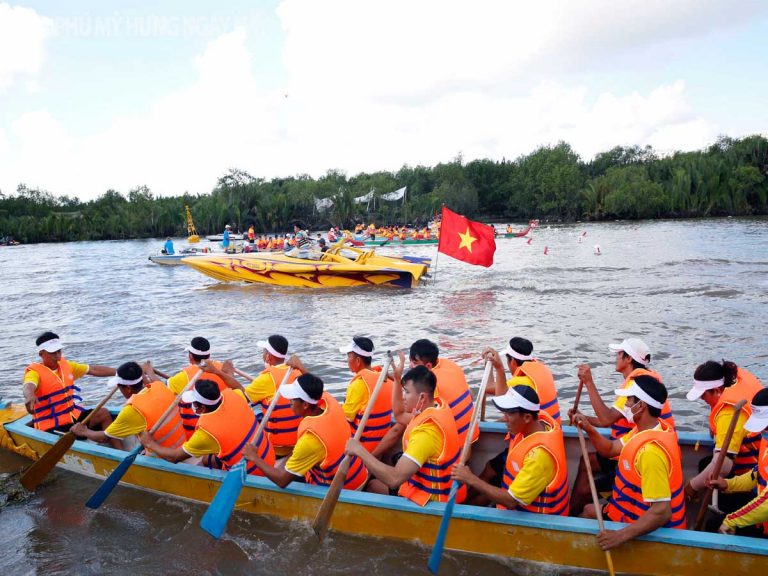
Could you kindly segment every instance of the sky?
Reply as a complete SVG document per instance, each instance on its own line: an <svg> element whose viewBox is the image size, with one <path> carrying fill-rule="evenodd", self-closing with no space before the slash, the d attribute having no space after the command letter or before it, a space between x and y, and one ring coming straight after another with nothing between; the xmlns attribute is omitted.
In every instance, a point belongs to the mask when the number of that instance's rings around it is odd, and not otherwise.
<svg viewBox="0 0 768 576"><path fill-rule="evenodd" d="M702 149L721 136L768 135L768 2L761 0L545 0L528 1L338 0L229 1L177 0L0 2L0 191L11 194L20 183L89 201L111 188L123 192L144 184L159 196L208 193L231 167L265 179L303 174L318 177L335 168L349 175L450 161L460 155L465 162L478 158L511 159L566 140L584 160L618 145L650 145L660 152Z"/></svg>

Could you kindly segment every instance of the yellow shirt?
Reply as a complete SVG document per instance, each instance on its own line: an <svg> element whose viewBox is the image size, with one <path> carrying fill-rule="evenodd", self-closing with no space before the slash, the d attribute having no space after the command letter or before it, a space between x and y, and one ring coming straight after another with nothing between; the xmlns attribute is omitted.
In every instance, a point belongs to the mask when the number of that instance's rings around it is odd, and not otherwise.
<svg viewBox="0 0 768 576"><path fill-rule="evenodd" d="M547 450L540 447L536 447L528 452L523 461L523 466L508 489L509 494L519 502L525 505L531 504L554 478L556 471L556 461Z"/></svg>
<svg viewBox="0 0 768 576"><path fill-rule="evenodd" d="M77 363L72 361L68 361L72 372L73 378L75 380L79 379L87 373L90 365ZM33 369L31 369L25 373L24 380L24 384L28 383L32 383L36 389L39 384L40 380L39 374ZM56 373L60 378L61 375L59 370L57 368Z"/></svg>
<svg viewBox="0 0 768 576"><path fill-rule="evenodd" d="M715 419L715 448L719 450L723 446L731 420L735 410L732 406L724 406L719 412ZM744 428L744 424L749 416L742 410L737 421L727 452L736 455L739 451L744 438L747 432Z"/></svg>
<svg viewBox="0 0 768 576"><path fill-rule="evenodd" d="M435 460L439 456L443 449L443 436L437 424L431 422L427 422L417 426L411 431L408 442L408 446L403 455L418 464L420 467L430 460Z"/></svg>
<svg viewBox="0 0 768 576"><path fill-rule="evenodd" d="M508 388L511 388L515 386L521 385L528 386L535 389L534 381L529 377L525 375L521 375L519 376L515 376L508 380L507 383Z"/></svg>
<svg viewBox="0 0 768 576"><path fill-rule="evenodd" d="M622 413L622 416L625 406L627 397L623 396L617 396L615 401L612 406L615 409ZM635 382L631 379L625 383L627 384L622 385L620 389L625 389L629 387Z"/></svg>
<svg viewBox="0 0 768 576"><path fill-rule="evenodd" d="M730 527L735 528L750 526L766 522L768 522L768 487L766 487L752 500L740 509L726 516L723 523ZM754 469L746 473L727 480L727 487L726 492L746 492L750 491L758 486L757 471Z"/></svg>
<svg viewBox="0 0 768 576"><path fill-rule="evenodd" d="M357 377L349 384L346 395L345 401L342 408L348 421L352 422L358 414L364 410L369 399L369 392L366 384L362 377Z"/></svg>
<svg viewBox="0 0 768 576"><path fill-rule="evenodd" d="M642 497L645 502L671 501L671 489L669 481L670 473L670 463L664 450L654 443L646 443L637 453L635 462L636 468L641 479L641 487ZM637 427L619 439L622 445L626 445L627 441L637 433ZM657 425L653 430L662 430L661 426Z"/></svg>
<svg viewBox="0 0 768 576"><path fill-rule="evenodd" d="M271 401L271 399L274 395L276 390L276 386L273 378L270 373L266 372L254 378L250 384L244 389L251 403L255 403L265 401Z"/></svg>
<svg viewBox="0 0 768 576"><path fill-rule="evenodd" d="M147 429L147 424L143 415L131 405L125 405L117 416L104 432L108 437L120 439L135 435Z"/></svg>
<svg viewBox="0 0 768 576"><path fill-rule="evenodd" d="M289 473L300 477L304 477L306 473L316 465L321 463L325 456L325 449L321 441L310 431L301 435L296 444L291 455L286 463L285 468Z"/></svg>
<svg viewBox="0 0 768 576"><path fill-rule="evenodd" d="M170 389L177 395L181 393L189 382L189 378L186 372L182 370L168 379L167 384L169 389Z"/></svg>

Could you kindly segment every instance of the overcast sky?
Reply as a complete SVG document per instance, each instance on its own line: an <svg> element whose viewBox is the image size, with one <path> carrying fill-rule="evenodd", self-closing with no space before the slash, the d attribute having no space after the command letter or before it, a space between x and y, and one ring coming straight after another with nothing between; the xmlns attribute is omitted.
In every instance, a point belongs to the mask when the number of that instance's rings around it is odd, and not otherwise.
<svg viewBox="0 0 768 576"><path fill-rule="evenodd" d="M361 171L396 170L403 165L432 165L462 155L465 160L513 158L564 139L585 159L617 145L648 144L661 151L701 149L720 135L768 134L768 2L761 0L652 0L420 1L310 0L209 2L202 0L66 1L0 2L0 190L9 193L20 183L90 200L112 188L123 192L145 183L158 195L208 192L227 169L235 166L263 178L307 173L316 177L333 168L353 175Z"/></svg>

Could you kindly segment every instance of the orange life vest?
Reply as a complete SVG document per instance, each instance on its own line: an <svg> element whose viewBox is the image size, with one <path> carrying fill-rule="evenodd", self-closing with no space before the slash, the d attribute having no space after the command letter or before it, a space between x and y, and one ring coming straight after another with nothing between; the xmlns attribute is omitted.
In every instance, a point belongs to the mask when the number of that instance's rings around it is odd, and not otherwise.
<svg viewBox="0 0 768 576"><path fill-rule="evenodd" d="M326 486L330 485L340 464L344 457L347 440L351 437L349 425L341 406L335 398L325 391L318 405L323 411L321 415L304 417L299 425L298 434L299 440L304 433L311 432L323 445L325 452L323 460L308 471L305 477L307 483L312 484ZM354 490L364 485L368 478L368 472L359 457L353 457L345 480L344 488Z"/></svg>
<svg viewBox="0 0 768 576"><path fill-rule="evenodd" d="M418 426L425 423L431 423L436 425L440 431L443 439L441 452L437 458L428 460L415 474L400 486L398 494L409 499L422 507L431 500L447 503L452 483L451 470L458 461L463 446L458 434L455 420L445 401L435 398L436 406L428 408L412 419L404 432L402 440L403 452L407 450L411 432ZM457 504L463 502L466 497L466 488L465 484L460 484L456 499Z"/></svg>
<svg viewBox="0 0 768 576"><path fill-rule="evenodd" d="M179 410L183 425L185 435L188 440L191 437L195 430L199 415L195 413L192 404L179 400ZM210 380L216 383L221 391L228 389L226 383L218 376L211 373L204 372L200 377L200 379ZM193 378L202 367L198 365L189 365L182 370L187 374L188 382ZM221 362L214 361L213 364L221 369Z"/></svg>
<svg viewBox="0 0 768 576"><path fill-rule="evenodd" d="M455 420L462 446L470 425L474 406L470 390L463 371L454 361L441 357L432 369L437 379L435 397L444 400L451 410ZM479 422L472 433L472 443L476 442L479 437Z"/></svg>
<svg viewBox="0 0 768 576"><path fill-rule="evenodd" d="M619 438L635 428L635 424L628 422L623 416L611 425L611 438L615 440ZM621 387L623 389L629 387L629 381L638 376L643 375L647 375L657 379L661 384L662 380L660 375L652 371L644 369L634 369L627 377ZM660 418L673 429L675 424L672 415L669 399L666 400L662 407Z"/></svg>
<svg viewBox="0 0 768 576"><path fill-rule="evenodd" d="M614 521L632 523L648 510L651 505L643 500L641 487L642 481L636 467L636 458L639 450L649 442L653 442L665 452L670 466L671 518L664 526L668 528L685 529L686 524L681 455L676 433L666 422L660 420L661 430L653 429L635 433L622 448L617 465L613 491L605 510L609 518Z"/></svg>
<svg viewBox="0 0 768 576"><path fill-rule="evenodd" d="M197 426L213 437L219 445L220 450L217 456L222 464L222 469L228 470L241 460L244 447L253 440L258 427L258 420L243 396L231 389L224 389L222 393L221 404L214 411L200 415ZM267 436L263 433L256 446L259 455L269 466L274 466L275 460L275 454ZM262 472L252 462L247 465L247 472L254 475L263 476Z"/></svg>
<svg viewBox="0 0 768 576"><path fill-rule="evenodd" d="M172 403L176 402L176 394L160 382L154 382L137 394L133 395L127 400L126 405L130 405L144 417L148 431L154 426ZM181 420L178 410L173 410L164 423L154 434L154 440L164 447L177 448L183 444L185 437Z"/></svg>
<svg viewBox="0 0 768 576"><path fill-rule="evenodd" d="M766 489L768 485L768 433L763 433L763 435L760 443L758 461L758 481L757 494ZM764 534L768 537L768 522L764 522L762 526Z"/></svg>
<svg viewBox="0 0 768 576"><path fill-rule="evenodd" d="M381 440L391 427L392 423L392 380L385 379L368 419L360 440L360 441L370 453L376 448ZM380 366L360 370L351 381L361 377L368 390L370 400L382 369ZM357 430L367 405L367 401L350 425L351 425L353 435Z"/></svg>
<svg viewBox="0 0 768 576"><path fill-rule="evenodd" d="M748 400L742 410L749 416L752 412L750 402L756 393L764 388L756 377L744 369L738 367L736 383L725 389L710 413L709 422L710 431L714 437L716 433L715 421L718 414L726 406L733 406L741 400ZM757 464L761 433L747 433L744 437L738 453L734 459L731 476L740 475L751 470Z"/></svg>
<svg viewBox="0 0 768 576"><path fill-rule="evenodd" d="M567 462L562 429L555 419L548 413L544 411L539 411L539 420L547 426L545 432L537 432L527 436L520 434L511 439L502 484L503 488L507 490L523 467L526 456L534 449L539 447L547 451L554 458L556 465L555 475L553 479L537 497L528 505L519 504L518 508L525 511L543 514L553 514L567 516L569 512L569 499L567 469ZM497 505L501 510L506 507Z"/></svg>
<svg viewBox="0 0 768 576"><path fill-rule="evenodd" d="M83 399L75 394L81 390L74 383L74 377L68 361L62 357L59 361L58 370L54 372L41 363L32 363L25 369L25 373L31 370L35 371L39 377L39 382L35 392L35 400L33 406L33 417L32 421L34 428L45 431L71 424L79 417L83 410L76 402Z"/></svg>
<svg viewBox="0 0 768 576"><path fill-rule="evenodd" d="M293 412L290 400L280 396L265 427L266 431L273 446L278 447L294 447L297 440L297 433L301 418ZM275 386L276 394L289 366L283 364L275 366L268 365L261 374L269 373ZM256 404L261 407L260 421L266 411L273 397L267 397ZM295 370L290 375L287 383L293 383L301 373Z"/></svg>
<svg viewBox="0 0 768 576"><path fill-rule="evenodd" d="M540 409L548 413L558 425L561 425L561 417L558 398L556 389L551 371L541 362L537 360L527 361L517 368L513 376L525 375L533 381L535 389L539 398Z"/></svg>

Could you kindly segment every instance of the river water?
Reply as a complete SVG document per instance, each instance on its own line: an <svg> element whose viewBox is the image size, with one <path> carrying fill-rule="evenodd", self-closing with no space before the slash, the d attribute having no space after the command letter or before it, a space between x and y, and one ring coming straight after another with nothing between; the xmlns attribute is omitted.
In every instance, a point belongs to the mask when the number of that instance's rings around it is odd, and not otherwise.
<svg viewBox="0 0 768 576"><path fill-rule="evenodd" d="M590 362L599 388L607 395L620 383L608 345L630 335L643 338L652 349L652 368L661 373L669 389L676 420L682 430L705 430L705 405L684 400L695 366L708 359L730 359L765 380L768 376L765 332L768 298L768 219L714 219L710 220L541 226L527 239L498 239L494 266L488 269L470 266L440 255L435 281L411 290L361 288L317 291L219 283L185 267L161 267L146 259L160 248L161 240L47 244L0 248L2 336L0 340L0 396L20 401L23 368L36 358L34 339L46 329L62 336L66 356L75 361L114 365L129 360L149 360L168 373L185 365L184 347L195 334L208 337L217 359L232 358L238 368L256 374L262 367L256 341L274 332L287 336L292 350L340 397L349 378L344 357L337 349L353 335L370 335L379 351L404 347L424 336L438 342L442 354L464 365L472 386L478 386L483 366L475 360L486 345L502 348L511 336L527 336L534 344L535 354L553 369L562 403L571 404L576 385L576 364ZM335 535L320 548L307 525L241 515L232 518L226 538L215 544L196 526L204 507L118 488L102 511L93 514L81 505L98 483L59 471L30 501L5 507L0 513L0 574L129 574L340 574L344 573L423 574L428 547ZM526 573L528 568L465 555L448 554L445 574ZM103 379L83 378L83 397L95 403L103 394ZM19 470L22 460L0 453L0 471ZM410 254L435 257L435 247L407 247Z"/></svg>

